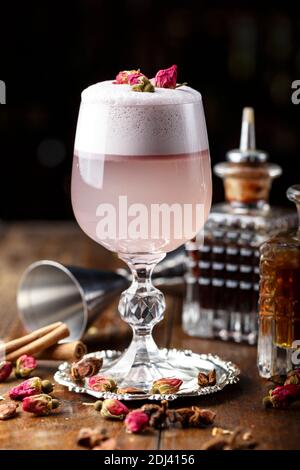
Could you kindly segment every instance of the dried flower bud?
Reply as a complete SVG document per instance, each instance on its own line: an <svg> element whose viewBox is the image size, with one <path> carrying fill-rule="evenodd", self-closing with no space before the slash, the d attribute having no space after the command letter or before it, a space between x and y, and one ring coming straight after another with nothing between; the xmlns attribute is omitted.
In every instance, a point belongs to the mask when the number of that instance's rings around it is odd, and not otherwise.
<svg viewBox="0 0 300 470"><path fill-rule="evenodd" d="M94 428L96 429L88 428L81 428L78 434L77 439L77 444L90 449L94 448L96 446L100 445L104 440L108 438L107 434L107 430L104 428Z"/></svg>
<svg viewBox="0 0 300 470"><path fill-rule="evenodd" d="M193 427L198 427L200 426L212 424L214 422L216 415L216 413L209 409L199 409L201 408L194 406L196 407L191 407L194 412L194 414L190 417L189 421L189 425Z"/></svg>
<svg viewBox="0 0 300 470"><path fill-rule="evenodd" d="M25 378L29 377L32 372L37 368L37 362L35 358L31 356L29 356L25 354L19 357L16 362L15 375L18 378Z"/></svg>
<svg viewBox="0 0 300 470"><path fill-rule="evenodd" d="M94 404L94 409L97 411L101 411L103 403L103 401L99 400L97 400Z"/></svg>
<svg viewBox="0 0 300 470"><path fill-rule="evenodd" d="M140 410L134 410L127 414L125 421L125 425L127 432L132 433L138 433L142 431L148 426L149 422L149 415L144 412Z"/></svg>
<svg viewBox="0 0 300 470"><path fill-rule="evenodd" d="M71 375L74 380L79 381L83 380L85 378L93 376L97 374L101 368L103 364L103 359L101 358L90 357L86 357L77 362L72 364L71 369Z"/></svg>
<svg viewBox="0 0 300 470"><path fill-rule="evenodd" d="M93 450L119 450L116 439L114 438L108 438L108 439L103 440L101 444L96 446L91 449Z"/></svg>
<svg viewBox="0 0 300 470"><path fill-rule="evenodd" d="M13 417L15 417L17 411L18 405L18 404L11 402L6 403L0 404L0 420L4 420L9 419Z"/></svg>
<svg viewBox="0 0 300 470"><path fill-rule="evenodd" d="M47 393L51 393L53 389L51 382L47 380L43 381L38 377L33 377L12 388L9 392L9 398L16 400L22 400L27 397L40 394L43 392Z"/></svg>
<svg viewBox="0 0 300 470"><path fill-rule="evenodd" d="M5 382L3 381L7 380L11 373L13 368L11 363L7 361L0 361L0 382Z"/></svg>
<svg viewBox="0 0 300 470"><path fill-rule="evenodd" d="M97 392L115 392L117 388L117 385L115 381L110 377L106 377L102 375L97 375L99 376L93 376L89 378L88 383L89 388Z"/></svg>
<svg viewBox="0 0 300 470"><path fill-rule="evenodd" d="M198 384L201 388L202 387L212 386L216 384L216 371L217 370L213 369L212 370L207 373L209 374L207 374L203 372L199 372L198 377Z"/></svg>
<svg viewBox="0 0 300 470"><path fill-rule="evenodd" d="M140 69L137 70L128 70L120 71L117 75L114 82L112 83L117 84L128 84L129 82L129 78L130 76L134 76L137 74L143 75L140 73Z"/></svg>
<svg viewBox="0 0 300 470"><path fill-rule="evenodd" d="M144 390L134 387L127 387L125 388L118 388L117 391L118 394L130 394L134 395L145 394Z"/></svg>
<svg viewBox="0 0 300 470"><path fill-rule="evenodd" d="M28 396L22 401L22 405L23 411L27 412L32 413L38 416L45 416L50 414L53 409L57 408L60 404L58 400L54 399L49 395L45 394L38 394L40 395Z"/></svg>
<svg viewBox="0 0 300 470"><path fill-rule="evenodd" d="M182 380L174 378L163 378L157 380L153 382L152 387L150 393L155 394L173 394L177 393L183 383Z"/></svg>
<svg viewBox="0 0 300 470"><path fill-rule="evenodd" d="M283 409L288 407L293 402L300 398L300 386L293 384L286 384L288 385L279 386L269 392L269 396L268 396L263 399L263 403L265 407L270 407L279 408Z"/></svg>
<svg viewBox="0 0 300 470"><path fill-rule="evenodd" d="M177 78L177 65L173 65L167 69L159 70L155 76L155 86L162 88L176 88Z"/></svg>
<svg viewBox="0 0 300 470"><path fill-rule="evenodd" d="M146 76L140 72L138 70L137 72L129 74L128 77L128 84L132 86L140 83L140 79L141 77L145 77L148 80Z"/></svg>
<svg viewBox="0 0 300 470"><path fill-rule="evenodd" d="M155 88L148 78L143 75L139 77L137 83L131 87L132 91L139 92L154 92L155 90Z"/></svg>
<svg viewBox="0 0 300 470"><path fill-rule="evenodd" d="M284 385L292 384L296 385L300 385L300 368L297 368L297 369L290 371L287 375Z"/></svg>
<svg viewBox="0 0 300 470"><path fill-rule="evenodd" d="M128 408L122 403L119 400L115 399L107 399L103 401L101 411L101 416L105 418L112 419L116 419L123 420L125 417L129 412Z"/></svg>

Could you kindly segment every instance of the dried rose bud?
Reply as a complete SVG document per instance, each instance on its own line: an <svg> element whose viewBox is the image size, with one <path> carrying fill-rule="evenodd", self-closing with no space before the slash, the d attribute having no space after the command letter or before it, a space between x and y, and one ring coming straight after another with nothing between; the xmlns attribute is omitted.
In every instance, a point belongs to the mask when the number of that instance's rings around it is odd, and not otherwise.
<svg viewBox="0 0 300 470"><path fill-rule="evenodd" d="M88 428L81 428L78 434L77 439L77 444L78 444L84 447L91 449L101 444L103 440L104 440L108 439L107 432L108 431L104 428L94 428L96 429Z"/></svg>
<svg viewBox="0 0 300 470"><path fill-rule="evenodd" d="M102 375L97 375L99 376L93 376L89 378L88 383L89 388L97 392L115 392L117 388L117 385L115 381L110 377L106 377Z"/></svg>
<svg viewBox="0 0 300 470"><path fill-rule="evenodd" d="M0 420L4 420L9 419L15 416L18 406L18 404L11 402L6 403L0 404Z"/></svg>
<svg viewBox="0 0 300 470"><path fill-rule="evenodd" d="M125 425L127 432L132 433L138 433L142 431L148 426L149 422L149 415L146 413L140 410L136 410L132 411L126 416L125 421Z"/></svg>
<svg viewBox="0 0 300 470"><path fill-rule="evenodd" d="M25 354L19 357L16 362L15 375L18 378L25 378L30 376L31 372L35 370L37 367L37 362L35 358L31 356L29 356Z"/></svg>
<svg viewBox="0 0 300 470"><path fill-rule="evenodd" d="M93 405L95 410L97 411L101 411L103 403L103 401L99 400L97 400Z"/></svg>
<svg viewBox="0 0 300 470"><path fill-rule="evenodd" d="M141 77L145 77L148 80L145 76L145 75L138 71L137 72L131 73L128 76L128 84L132 86L140 83L140 79Z"/></svg>
<svg viewBox="0 0 300 470"><path fill-rule="evenodd" d="M38 394L40 395L28 396L22 401L22 405L23 411L27 412L32 413L38 416L45 416L50 414L52 410L57 408L60 406L60 402L58 400L54 399L49 395L45 394Z"/></svg>
<svg viewBox="0 0 300 470"><path fill-rule="evenodd" d="M129 76L135 75L136 74L140 74L140 70L139 69L137 70L128 70L120 71L117 75L114 82L112 83L117 84L128 84L129 82Z"/></svg>
<svg viewBox="0 0 300 470"><path fill-rule="evenodd" d="M288 373L286 379L284 383L284 385L292 384L296 385L300 385L300 368L293 370Z"/></svg>
<svg viewBox="0 0 300 470"><path fill-rule="evenodd" d="M3 381L7 380L11 373L13 368L11 363L7 361L0 361L0 382L5 382Z"/></svg>
<svg viewBox="0 0 300 470"><path fill-rule="evenodd" d="M79 381L80 381L85 378L93 376L97 374L101 368L103 364L103 358L88 357L84 358L77 362L72 364L71 369L71 375L74 380Z"/></svg>
<svg viewBox="0 0 300 470"><path fill-rule="evenodd" d="M139 77L138 76L137 83L132 86L131 90L137 92L151 92L151 93L155 91L155 88L151 82L146 76L143 75Z"/></svg>
<svg viewBox="0 0 300 470"><path fill-rule="evenodd" d="M116 419L123 420L125 417L129 412L128 408L122 403L119 400L115 399L107 399L103 401L102 405L101 412L100 411L102 417L110 419Z"/></svg>
<svg viewBox="0 0 300 470"><path fill-rule="evenodd" d="M283 408L287 408L290 404L300 398L300 386L293 384L286 384L288 385L279 386L269 392L269 396L265 397L263 401L265 407Z"/></svg>
<svg viewBox="0 0 300 470"><path fill-rule="evenodd" d="M155 86L162 88L176 88L177 78L177 65L173 65L167 69L161 70L159 70L155 76Z"/></svg>
<svg viewBox="0 0 300 470"><path fill-rule="evenodd" d="M174 378L163 378L157 380L153 382L152 387L150 393L155 394L170 394L177 393L183 383L182 380Z"/></svg>
<svg viewBox="0 0 300 470"><path fill-rule="evenodd" d="M121 394L131 394L135 395L141 394L145 394L145 391L141 389L134 387L127 387L125 388L118 388L116 393Z"/></svg>
<svg viewBox="0 0 300 470"><path fill-rule="evenodd" d="M103 440L101 444L96 446L91 449L93 450L119 450L116 439L114 438L109 438L104 440Z"/></svg>
<svg viewBox="0 0 300 470"><path fill-rule="evenodd" d="M9 398L16 400L22 400L27 397L40 394L43 392L45 393L49 393L53 390L53 386L50 381L46 380L42 381L39 377L33 377L12 388L9 392Z"/></svg>
<svg viewBox="0 0 300 470"><path fill-rule="evenodd" d="M198 384L201 388L202 387L212 386L216 384L216 373L215 369L210 370L207 374L203 372L199 372L198 377Z"/></svg>

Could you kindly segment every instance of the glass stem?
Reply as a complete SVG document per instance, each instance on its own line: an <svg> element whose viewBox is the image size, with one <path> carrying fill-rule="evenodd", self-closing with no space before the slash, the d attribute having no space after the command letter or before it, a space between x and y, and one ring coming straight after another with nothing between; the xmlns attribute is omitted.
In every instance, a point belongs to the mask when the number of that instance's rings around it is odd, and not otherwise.
<svg viewBox="0 0 300 470"><path fill-rule="evenodd" d="M155 362L159 355L158 349L152 337L152 331L155 324L162 320L165 307L165 303L163 294L153 286L151 279L152 272L157 263L162 260L165 256L164 254L157 255L144 254L146 255L129 255L119 255L121 259L125 261L131 269L132 275L132 283L128 289L122 293L119 304L119 309L121 317L130 325L133 331L133 338L129 350L133 355L132 359L135 365L142 364L149 364Z"/></svg>

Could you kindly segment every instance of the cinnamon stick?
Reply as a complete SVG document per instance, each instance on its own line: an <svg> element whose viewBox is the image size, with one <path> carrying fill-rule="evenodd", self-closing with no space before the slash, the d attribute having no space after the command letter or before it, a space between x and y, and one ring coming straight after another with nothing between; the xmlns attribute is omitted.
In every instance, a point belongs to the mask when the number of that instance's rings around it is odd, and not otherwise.
<svg viewBox="0 0 300 470"><path fill-rule="evenodd" d="M36 330L26 335L16 339L10 341L5 344L5 351L6 355L7 355L16 350L36 340L37 339L41 338L58 327L62 325L62 322L57 322L49 325Z"/></svg>
<svg viewBox="0 0 300 470"><path fill-rule="evenodd" d="M63 323L42 337L39 338L13 351L5 357L7 361L15 361L19 357L24 354L31 355L35 355L44 350L52 346L61 340L70 335L69 330L67 326Z"/></svg>
<svg viewBox="0 0 300 470"><path fill-rule="evenodd" d="M55 345L41 352L38 356L39 359L55 360L60 361L66 361L71 362L80 360L87 352L87 347L83 342L79 341L74 341L74 342Z"/></svg>

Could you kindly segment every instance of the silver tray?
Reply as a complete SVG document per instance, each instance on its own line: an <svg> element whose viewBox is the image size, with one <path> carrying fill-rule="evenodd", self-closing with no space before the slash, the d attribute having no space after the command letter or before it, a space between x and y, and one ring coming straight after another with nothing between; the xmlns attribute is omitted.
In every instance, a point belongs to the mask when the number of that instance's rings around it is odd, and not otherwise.
<svg viewBox="0 0 300 470"><path fill-rule="evenodd" d="M56 382L66 387L73 392L83 394L87 394L99 399L114 398L121 400L172 400L182 397L193 397L211 394L222 390L225 386L239 382L240 369L231 362L222 360L219 356L211 354L198 354L194 353L190 350L162 349L161 352L167 360L173 360L180 364L188 362L190 366L195 372L195 378L183 383L179 391L175 394L151 394L147 393L135 394L121 394L109 392L97 392L90 389L87 385L78 385L72 378L70 374L71 363L66 362L61 364L54 376ZM206 373L214 368L216 370L217 380L216 385L207 387L199 387L197 383L197 376L200 371ZM110 362L115 360L122 354L120 351L108 350L87 354L86 357L94 357L103 358L105 366L109 367Z"/></svg>

